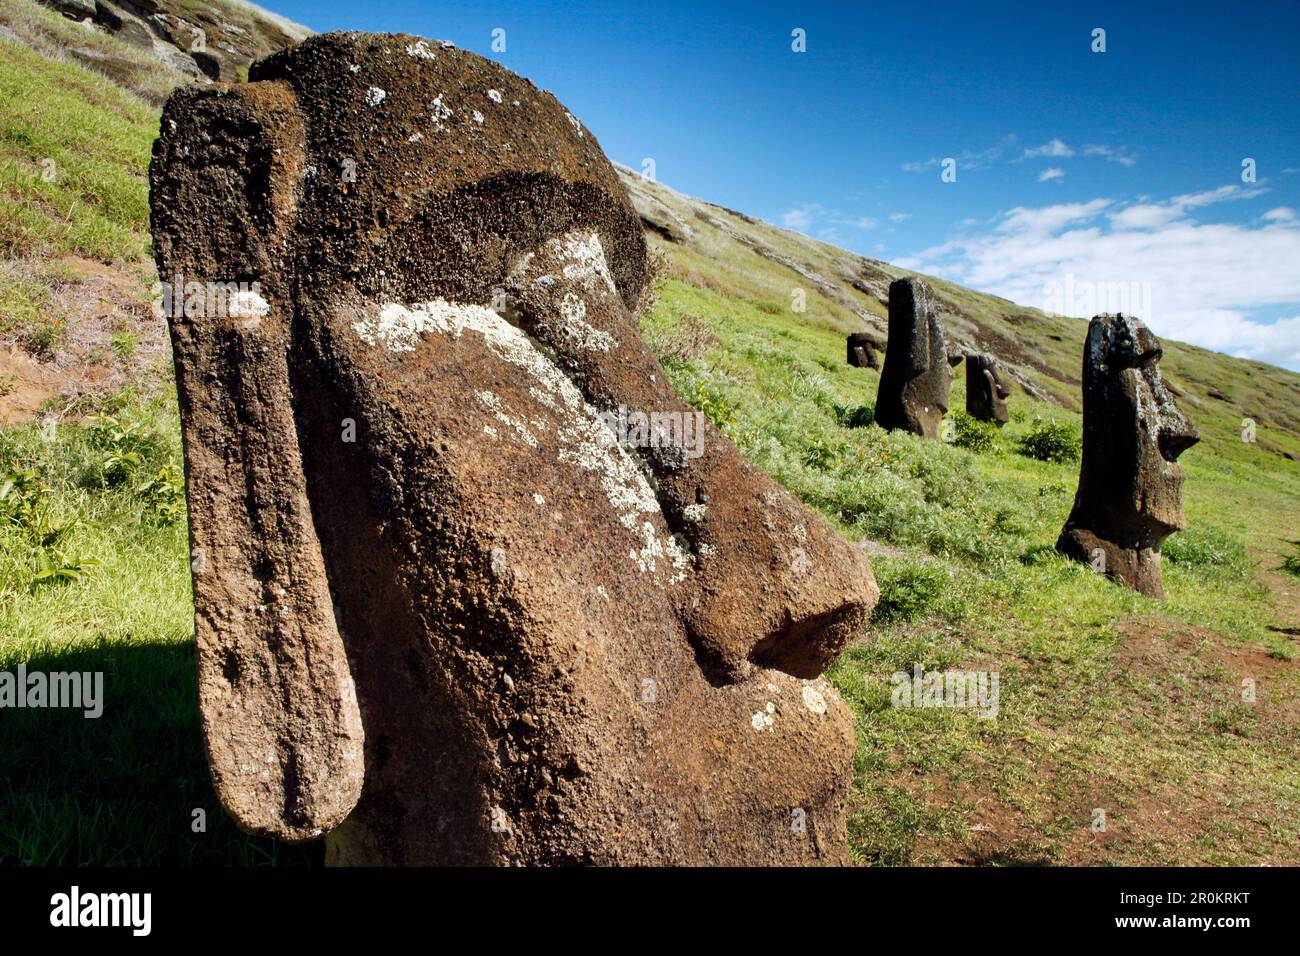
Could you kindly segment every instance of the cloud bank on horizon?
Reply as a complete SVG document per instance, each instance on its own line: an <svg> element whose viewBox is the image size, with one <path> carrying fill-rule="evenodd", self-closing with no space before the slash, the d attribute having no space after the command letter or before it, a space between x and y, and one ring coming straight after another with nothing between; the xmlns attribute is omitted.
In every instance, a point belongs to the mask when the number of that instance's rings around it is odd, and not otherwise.
<svg viewBox="0 0 1300 956"><path fill-rule="evenodd" d="M1035 207L1015 207L918 254L893 260L901 267L938 276L1033 307L1082 318L1110 310L1139 314L1158 335L1229 354L1300 370L1300 217L1292 207L1263 205L1256 214L1237 222L1205 222L1197 216L1220 203L1262 201L1269 191L1267 185L1233 185L1159 200L1148 198L1133 201L1105 198Z"/></svg>

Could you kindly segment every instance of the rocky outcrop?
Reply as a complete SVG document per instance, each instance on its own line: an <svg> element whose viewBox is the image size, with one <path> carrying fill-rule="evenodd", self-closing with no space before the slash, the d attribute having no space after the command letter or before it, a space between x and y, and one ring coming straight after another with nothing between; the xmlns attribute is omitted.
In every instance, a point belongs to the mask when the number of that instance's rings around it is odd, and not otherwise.
<svg viewBox="0 0 1300 956"><path fill-rule="evenodd" d="M212 772L221 800L245 829L293 841L326 834L330 863L719 864L842 862L855 733L850 712L821 671L864 626L879 594L865 556L744 459L726 437L675 395L634 320L647 278L642 225L590 130L547 93L481 57L409 35L329 34L253 65L249 84L179 90L167 105L151 171L152 222L160 274L242 283L227 310L171 318L186 453L194 574L201 707Z"/></svg>
<svg viewBox="0 0 1300 956"><path fill-rule="evenodd" d="M1194 424L1181 411L1161 378L1159 363L1163 353L1159 340L1139 319L1122 315L1099 315L1090 321L1083 361L1083 440L1080 478L1075 503L1056 546L1062 552L1149 596L1163 598L1160 545L1169 534L1186 527L1181 501L1183 471L1175 459L1200 439Z"/></svg>
<svg viewBox="0 0 1300 956"><path fill-rule="evenodd" d="M78 20L114 36L184 74L204 80L236 81L253 60L266 56L310 35L307 29L240 0L212 0L203 4L187 4L177 0L40 0L70 19ZM95 50L72 50L72 55L94 62Z"/></svg>
<svg viewBox="0 0 1300 956"><path fill-rule="evenodd" d="M879 384L874 420L884 428L904 430L927 437L936 437L939 423L948 409L948 396L953 375L942 324L935 312L930 291L922 280L903 277L891 283L889 293L889 332L884 365Z"/></svg>

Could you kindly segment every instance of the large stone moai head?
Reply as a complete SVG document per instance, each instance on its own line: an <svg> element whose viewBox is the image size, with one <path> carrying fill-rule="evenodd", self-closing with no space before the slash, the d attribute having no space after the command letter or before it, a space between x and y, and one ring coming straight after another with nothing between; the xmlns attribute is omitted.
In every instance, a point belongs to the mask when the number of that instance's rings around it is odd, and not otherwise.
<svg viewBox="0 0 1300 956"><path fill-rule="evenodd" d="M1006 400L1011 395L1010 380L1001 373L996 360L992 355L977 353L966 354L966 412L977 420L985 422L993 422L1000 428L1010 419Z"/></svg>
<svg viewBox="0 0 1300 956"><path fill-rule="evenodd" d="M1075 503L1056 546L1065 554L1090 564L1128 586L1152 597L1163 598L1159 545L1169 534L1186 527L1181 501L1183 472L1175 459L1200 439L1194 424L1182 413L1162 380L1158 364L1163 352L1159 341L1139 319L1122 315L1099 315L1090 321L1083 362L1083 440L1080 478Z"/></svg>
<svg viewBox="0 0 1300 956"><path fill-rule="evenodd" d="M953 376L943 327L933 308L932 296L927 286L919 279L906 278L893 281L890 286L888 308L888 340L884 365L879 384L875 421L887 429L899 429L933 438L948 407L948 397Z"/></svg>
<svg viewBox="0 0 1300 956"><path fill-rule="evenodd" d="M795 863L844 861L854 735L851 713L821 671L863 627L879 594L865 556L742 458L728 439L676 396L633 321L646 282L644 241L637 216L593 135L554 98L494 62L409 35L329 34L253 65L248 84L179 90L166 107L151 169L153 234L163 282L238 283L222 308L172 310L171 326L185 439L202 721L220 800L245 829L290 841L327 836L330 863Z"/></svg>

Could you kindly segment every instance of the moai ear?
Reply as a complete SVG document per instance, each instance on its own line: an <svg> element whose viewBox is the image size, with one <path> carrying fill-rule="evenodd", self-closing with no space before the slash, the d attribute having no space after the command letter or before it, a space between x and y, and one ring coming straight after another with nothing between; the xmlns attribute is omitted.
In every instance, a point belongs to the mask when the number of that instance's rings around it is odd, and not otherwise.
<svg viewBox="0 0 1300 956"><path fill-rule="evenodd" d="M221 802L244 830L288 841L311 839L341 823L359 799L364 770L362 724L346 653L335 620L327 578L308 500L296 429L288 360L293 328L288 246L303 176L304 128L291 91L275 83L181 90L168 101L151 167L151 218L161 282L173 290L170 324L184 432L200 700L211 773Z"/></svg>

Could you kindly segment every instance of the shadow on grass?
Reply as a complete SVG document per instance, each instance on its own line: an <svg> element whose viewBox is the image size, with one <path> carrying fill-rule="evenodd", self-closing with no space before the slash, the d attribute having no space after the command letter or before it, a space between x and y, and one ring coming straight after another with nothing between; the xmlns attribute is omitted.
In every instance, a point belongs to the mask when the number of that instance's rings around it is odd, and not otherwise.
<svg viewBox="0 0 1300 956"><path fill-rule="evenodd" d="M193 645L186 643L130 644L104 641L98 645L36 655L26 662L27 672L103 672L103 713L96 719L86 718L82 709L0 709L0 864L45 866L188 865L311 865L320 859L320 846L293 847L242 834L219 805L210 781L200 729ZM206 813L206 832L192 832L196 809ZM0 669L16 672L18 660L0 661Z"/></svg>

